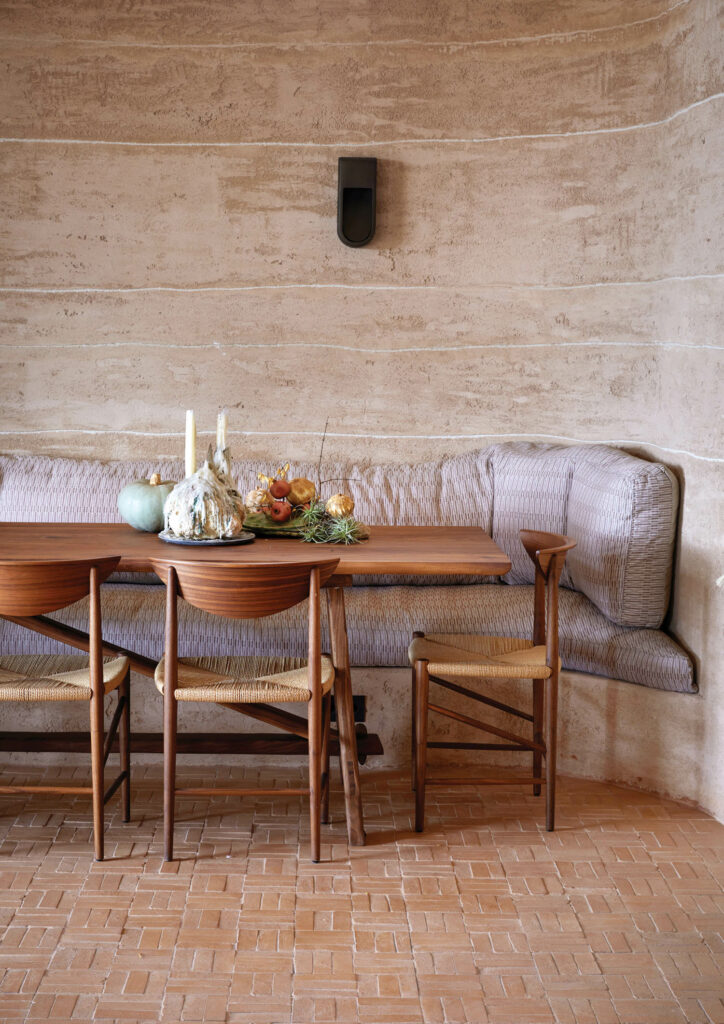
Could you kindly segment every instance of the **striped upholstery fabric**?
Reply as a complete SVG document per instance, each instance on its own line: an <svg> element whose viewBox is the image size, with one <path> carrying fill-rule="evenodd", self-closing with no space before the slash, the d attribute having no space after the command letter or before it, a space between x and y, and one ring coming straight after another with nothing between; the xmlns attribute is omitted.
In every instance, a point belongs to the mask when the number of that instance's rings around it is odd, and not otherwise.
<svg viewBox="0 0 724 1024"><path fill-rule="evenodd" d="M348 463L324 462L322 468L323 493L345 490L355 498L355 515L370 525L477 525L490 532L492 524L493 482L489 464L491 448L416 466L398 465L367 467ZM111 462L32 456L0 456L0 521L46 522L121 522L117 507L117 495L126 484L158 472L163 479L179 480L184 472L182 460ZM269 462L235 460L232 469L242 495L257 485L257 473L271 471ZM412 585L470 583L471 576L414 577L376 577L377 585L408 582ZM312 463L293 463L289 475L317 480L318 466ZM139 575L115 574L113 580L138 583ZM143 582L157 584L157 577L148 574Z"/></svg>
<svg viewBox="0 0 724 1024"><path fill-rule="evenodd" d="M511 634L512 624L528 615L533 603L525 588L533 580L533 568L520 543L517 530L523 527L566 533L579 542L566 561L561 599L569 617L561 623L564 665L660 688L691 691L694 685L690 659L671 639L658 632L669 602L678 500L677 479L665 468L602 445L580 446L508 443L424 464L371 466L325 462L321 469L326 491L346 489L355 499L358 517L371 524L478 525L489 531L511 558L510 586L468 577L376 577L373 588L362 577L348 597L353 659L356 665L403 665L410 630ZM179 479L182 461L102 462L45 457L0 457L0 521L118 521L117 494L126 483L158 471L166 479ZM124 626L119 612L118 629L133 648L150 638L137 630L145 615L156 616L155 596L146 612L137 585L117 597L130 616ZM229 636L227 654L257 653L256 631L278 633L283 646L279 654L301 655L289 626L248 624L244 627L248 641ZM255 486L257 473L271 468L268 463L235 461L234 472L242 493ZM295 463L290 474L317 478L316 464ZM125 579L138 585L140 577L128 575ZM157 584L157 577L149 574L145 582ZM304 636L302 620L293 628ZM0 644L8 630L0 625ZM496 584L470 588L472 582Z"/></svg>
<svg viewBox="0 0 724 1024"><path fill-rule="evenodd" d="M579 541L567 559L572 586L586 595L610 619L622 625L658 628L663 621L669 603L678 509L678 483L672 472L661 464L642 462L604 445L581 451L572 480L568 505L567 532Z"/></svg>
<svg viewBox="0 0 724 1024"><path fill-rule="evenodd" d="M532 634L533 587L470 585L454 587L360 587L347 590L346 601L351 660L357 666L407 666L407 651L412 632L502 635L528 639ZM560 652L564 667L661 689L695 693L693 666L687 654L661 631L619 626L609 621L584 595L568 590L560 590ZM304 604L273 617L248 621L228 620L210 616L181 601L179 605L179 655L187 658L200 657L212 650L223 650L227 655L260 655L273 651L281 657L303 658L306 653L306 608ZM164 588L118 585L104 588L104 637L111 642L129 647L156 660L162 655L164 634ZM53 642L8 623L0 623L0 645L7 654L63 650ZM58 618L80 629L87 620L87 603L81 602L56 614ZM323 615L323 649L329 650L329 637Z"/></svg>
<svg viewBox="0 0 724 1024"><path fill-rule="evenodd" d="M609 619L621 625L658 628L662 623L669 604L678 502L678 480L661 464L649 463L604 445L574 446L523 444L496 447L491 461L494 478L493 538L509 555L513 566L505 581L512 583L533 583L534 569L517 535L521 527L566 534L577 540L577 547L569 554L560 584L586 594Z"/></svg>
<svg viewBox="0 0 724 1024"><path fill-rule="evenodd" d="M493 483L489 464L492 448L418 465L393 465L374 467L330 462L322 464L322 479L330 482L323 489L326 494L345 489L354 497L358 516L370 524L405 525L478 525L489 532L492 524ZM125 484L159 471L163 479L181 479L184 463L180 460L112 462L33 456L0 456L0 521L121 522L117 507L117 495ZM257 473L270 471L270 462L235 460L232 468L240 490L244 494L257 485ZM293 463L289 476L303 476L317 480L317 464Z"/></svg>
<svg viewBox="0 0 724 1024"><path fill-rule="evenodd" d="M506 582L531 583L533 568L518 539L519 528L541 529L570 535L579 541L565 568L561 584L584 592L608 617L622 625L658 628L668 607L678 496L677 480L664 466L644 461L604 445L570 446L518 442L502 444L425 464L370 466L324 462L321 473L330 490L345 488L354 496L358 517L372 525L478 525L490 533L511 558L513 567ZM103 462L37 456L0 456L0 521L118 522L117 495L125 484L158 471L164 479L177 479L183 474L182 461ZM376 584L445 585L469 584L471 577L376 577ZM255 485L258 471L269 471L267 463L236 460L233 471L243 494ZM317 478L317 466L311 463L294 463L290 474Z"/></svg>
<svg viewBox="0 0 724 1024"><path fill-rule="evenodd" d="M567 528L568 497L575 466L573 449L562 446L519 443L496 447L491 460L495 494L492 533L493 539L510 556L512 567L504 581L513 584L530 584L534 582L535 568L520 540L519 533L521 528L573 535ZM567 568L564 567L560 585L571 586Z"/></svg>

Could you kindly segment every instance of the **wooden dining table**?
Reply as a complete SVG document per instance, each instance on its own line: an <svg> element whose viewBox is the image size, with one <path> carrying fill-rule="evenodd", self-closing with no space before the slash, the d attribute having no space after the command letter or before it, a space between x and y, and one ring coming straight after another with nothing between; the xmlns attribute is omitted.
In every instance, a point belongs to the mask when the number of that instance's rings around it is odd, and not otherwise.
<svg viewBox="0 0 724 1024"><path fill-rule="evenodd" d="M340 757L349 843L363 846L365 838L352 694L344 598L344 589L351 585L353 576L370 577L371 584L378 575L502 575L510 571L510 559L480 527L373 526L368 540L356 545L317 545L314 549L299 540L257 537L252 544L219 546L170 546L154 534L140 532L125 524L71 523L0 523L0 560L37 560L90 558L121 555L118 570L131 573L151 573L151 558L173 554L179 559L220 561L232 564L251 564L263 562L288 563L308 561L311 553L339 558L339 565L326 586L330 632L331 654L336 670L335 696ZM77 648L88 650L88 635L45 616L30 618L6 618ZM287 729L296 727L302 736L307 721L266 705L252 705L253 716L272 725L283 719ZM122 653L129 657L133 670L153 677L156 661L107 642L104 647L107 654Z"/></svg>

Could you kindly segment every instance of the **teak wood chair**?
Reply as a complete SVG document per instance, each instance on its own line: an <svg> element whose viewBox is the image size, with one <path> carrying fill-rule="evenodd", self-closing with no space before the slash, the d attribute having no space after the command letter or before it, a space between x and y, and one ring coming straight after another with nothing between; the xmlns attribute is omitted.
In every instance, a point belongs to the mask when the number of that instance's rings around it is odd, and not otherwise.
<svg viewBox="0 0 724 1024"><path fill-rule="evenodd" d="M567 554L577 543L566 536L538 531L520 530L520 538L535 567L533 640L529 641L510 637L415 633L408 652L412 668L412 781L415 792L415 829L420 833L424 828L426 785L533 784L534 795L540 795L542 783L546 784L546 829L554 830L557 738L557 706L560 666L558 632L558 585ZM533 756L533 775L529 778L427 778L427 752L428 748L531 751ZM532 739L428 701L430 682L473 700L495 708L532 724ZM488 679L531 679L533 686L532 714L481 694L462 684L461 680L482 682ZM428 711L436 713L495 736L505 742L491 743L428 741ZM545 776L541 772L545 757Z"/></svg>
<svg viewBox="0 0 724 1024"><path fill-rule="evenodd" d="M100 585L115 569L120 559L114 556L98 559L38 561L0 560L0 617L27 627L32 617L59 610L89 595L89 667L68 669L68 659L62 655L20 656L0 656L0 702L38 703L45 702L88 701L90 710L91 786L43 785L0 785L1 794L21 793L92 794L95 859L101 861L104 855L104 806L120 786L122 790L123 821L130 821L130 665L126 656L103 662ZM104 769L117 733L119 733L120 773L104 791ZM107 733L104 738L104 697L117 689L117 705Z"/></svg>
<svg viewBox="0 0 724 1024"><path fill-rule="evenodd" d="M262 563L249 565L177 559L152 559L153 568L167 587L165 655L156 668L155 682L164 699L164 856L167 861L173 858L175 795L195 796L216 794L233 795L308 794L310 803L311 859L319 861L322 808L328 799L328 768L331 692L336 673L331 658L321 653L320 589L337 567L339 559L316 560L297 564ZM309 788L260 789L176 786L177 711L179 702L209 702L272 724L308 739ZM279 671L283 659L248 657L197 659L178 659L178 595L192 605L215 615L246 620L269 616L309 599L308 634L308 657L306 666ZM309 703L308 721L268 705L268 701Z"/></svg>

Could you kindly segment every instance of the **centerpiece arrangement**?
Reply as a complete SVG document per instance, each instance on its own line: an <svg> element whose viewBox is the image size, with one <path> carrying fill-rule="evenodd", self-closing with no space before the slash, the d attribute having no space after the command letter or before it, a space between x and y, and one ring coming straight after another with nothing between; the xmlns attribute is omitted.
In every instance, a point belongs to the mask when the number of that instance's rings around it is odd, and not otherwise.
<svg viewBox="0 0 724 1024"><path fill-rule="evenodd" d="M194 413L189 409L186 418L185 453L185 478L178 483L161 480L159 475L127 485L119 494L118 505L122 518L137 529L157 533L162 540L178 544L238 544L253 541L256 535L298 538L306 542L353 544L369 537L369 529L353 517L354 501L350 496L338 492L325 501L321 496L321 485L304 478L287 479L290 464L280 465L272 475L258 474L259 485L243 499L231 476L231 457L226 443L227 413L220 413L217 420L216 446L210 445L201 468L196 469L196 429ZM323 439L319 463L320 476Z"/></svg>
<svg viewBox="0 0 724 1024"><path fill-rule="evenodd" d="M369 529L353 517L354 500L346 494L336 494L325 501L321 498L317 485L305 478L287 479L289 463L278 467L271 477L259 472L258 478L262 485L249 492L246 498L246 528L259 535L297 537L307 542L354 544L369 537Z"/></svg>

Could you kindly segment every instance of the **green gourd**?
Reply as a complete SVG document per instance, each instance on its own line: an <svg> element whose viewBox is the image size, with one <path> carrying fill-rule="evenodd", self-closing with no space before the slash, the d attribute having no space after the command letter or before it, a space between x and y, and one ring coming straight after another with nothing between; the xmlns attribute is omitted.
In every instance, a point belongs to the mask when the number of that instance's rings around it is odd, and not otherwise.
<svg viewBox="0 0 724 1024"><path fill-rule="evenodd" d="M161 481L159 474L155 473L150 478L132 483L123 488L118 497L118 509L122 519L139 531L159 533L164 527L164 504L167 497L176 485L174 481Z"/></svg>

